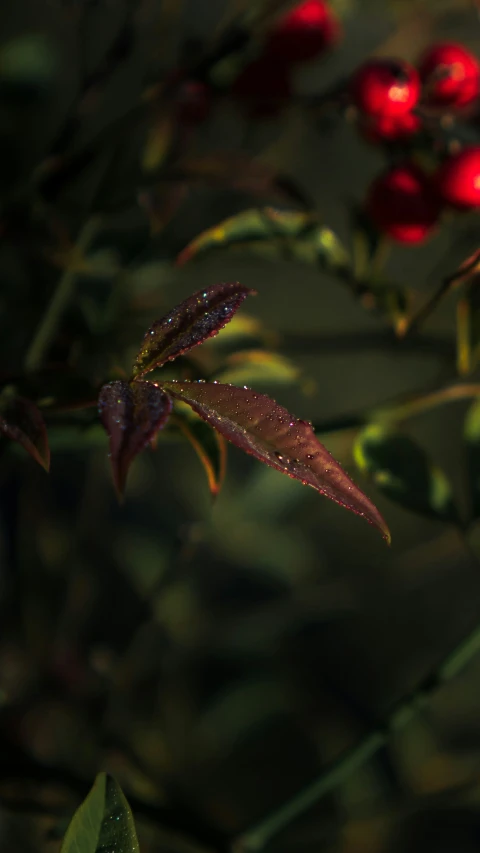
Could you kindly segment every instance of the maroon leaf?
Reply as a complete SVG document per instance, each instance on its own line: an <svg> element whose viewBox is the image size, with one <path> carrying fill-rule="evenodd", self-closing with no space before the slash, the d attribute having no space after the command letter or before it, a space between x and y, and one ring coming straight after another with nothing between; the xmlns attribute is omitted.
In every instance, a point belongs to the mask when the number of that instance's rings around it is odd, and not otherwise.
<svg viewBox="0 0 480 853"><path fill-rule="evenodd" d="M9 438L21 444L28 453L48 472L50 464L50 453L45 423L41 414L36 405L27 399L15 396L5 396L0 401L0 431Z"/></svg>
<svg viewBox="0 0 480 853"><path fill-rule="evenodd" d="M253 291L237 283L221 283L198 292L173 309L168 315L153 324L146 334L140 351L134 366L133 374L135 378L139 377L186 352L216 334L227 324L248 294L255 294Z"/></svg>
<svg viewBox="0 0 480 853"><path fill-rule="evenodd" d="M114 483L119 497L123 494L129 468L133 460L154 437L157 432L165 425L172 408L172 402L166 393L153 383L146 381L138 381L130 384L122 380L118 380L103 386L99 398L99 412L102 423L110 439L110 454Z"/></svg>
<svg viewBox="0 0 480 853"><path fill-rule="evenodd" d="M287 410L266 396L249 389L215 383L168 381L161 386L172 396L189 404L200 416L234 444L270 466L312 487L329 498L364 518L381 531L385 539L390 543L390 533L384 520L374 505L351 480L343 469L317 439L310 423L293 417Z"/></svg>

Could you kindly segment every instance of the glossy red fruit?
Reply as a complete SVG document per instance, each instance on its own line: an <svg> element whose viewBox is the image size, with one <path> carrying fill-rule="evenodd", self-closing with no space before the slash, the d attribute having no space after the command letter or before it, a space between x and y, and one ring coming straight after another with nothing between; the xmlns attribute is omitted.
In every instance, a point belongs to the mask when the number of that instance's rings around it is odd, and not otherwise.
<svg viewBox="0 0 480 853"><path fill-rule="evenodd" d="M378 59L372 59L367 61L357 70L352 79L351 92L353 102L362 113L370 116L397 117L410 112L418 101L420 94L420 81L419 76L415 68L402 60Z"/></svg>
<svg viewBox="0 0 480 853"><path fill-rule="evenodd" d="M451 156L440 166L436 176L436 186L441 197L447 204L458 209L468 209L480 207L480 146L470 146L465 148L458 153Z"/></svg>
<svg viewBox="0 0 480 853"><path fill-rule="evenodd" d="M264 54L290 64L300 63L314 59L337 42L341 34L341 27L333 12L324 0L305 0L280 18L268 36Z"/></svg>
<svg viewBox="0 0 480 853"><path fill-rule="evenodd" d="M177 104L178 108L177 116L180 123L186 125L198 125L204 122L209 117L212 106L212 100L210 90L202 81L190 80L182 84L179 91Z"/></svg>
<svg viewBox="0 0 480 853"><path fill-rule="evenodd" d="M413 244L423 242L429 235L437 222L440 211L440 203L429 179L415 164L405 164L394 167L373 181L367 198L366 209L372 221L379 230L398 242Z"/></svg>
<svg viewBox="0 0 480 853"><path fill-rule="evenodd" d="M359 130L364 139L375 144L388 143L398 143L406 141L419 132L421 128L421 123L420 118L412 113L406 113L405 115L394 117L385 116L367 117L359 124Z"/></svg>
<svg viewBox="0 0 480 853"><path fill-rule="evenodd" d="M291 95L291 90L287 67L281 63L271 61L268 57L264 56L245 67L233 85L232 94L242 105L251 118L265 118L272 117L279 113L286 104Z"/></svg>
<svg viewBox="0 0 480 853"><path fill-rule="evenodd" d="M424 99L427 104L440 107L459 107L464 106L472 101L480 94L480 64L475 56L461 45L456 43L442 43L434 45L426 51L419 63L419 70L424 89Z"/></svg>

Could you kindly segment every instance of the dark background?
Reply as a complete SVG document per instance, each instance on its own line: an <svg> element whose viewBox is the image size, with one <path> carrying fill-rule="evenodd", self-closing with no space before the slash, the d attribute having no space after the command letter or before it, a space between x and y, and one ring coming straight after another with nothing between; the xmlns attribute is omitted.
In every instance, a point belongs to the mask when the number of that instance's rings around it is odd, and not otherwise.
<svg viewBox="0 0 480 853"><path fill-rule="evenodd" d="M465 539L453 526L398 508L354 470L350 432L328 433L325 442L377 504L393 532L390 550L371 527L318 495L230 448L226 483L213 509L202 470L190 447L166 441L134 462L124 506L117 506L108 469L106 438L97 431L75 442L52 429L52 463L50 477L20 453L3 453L0 471L0 802L0 845L10 851L57 849L69 815L100 768L115 774L135 807L142 850L220 849L306 787L346 749L389 719L393 705L411 692L475 626L480 617L480 571L475 530ZM454 361L446 366L437 354L374 344L386 321L368 313L334 277L295 262L221 252L178 270L170 260L199 232L251 204L247 194L195 188L158 241L130 262L141 247L136 212L114 212L104 243L128 260L131 287L153 296L147 323L194 291L220 280L239 280L259 293L244 309L280 335L279 349L315 384L289 383L265 389L298 415L318 423L436 383L442 370L453 379ZM479 848L479 663L474 654L463 673L432 693L430 702L357 772L347 772L325 797L271 840L270 850L344 849L356 853L379 850L469 853ZM232 99L224 95L191 143L194 152L240 150L275 165L310 196L326 222L348 242L348 214L382 166L381 152L365 144L344 116L314 123L296 101L274 121L247 122ZM3 105L0 115L5 142L0 171L6 193L13 168L26 175L44 158L74 102L85 69L94 68L126 19L128 0L100 0L96 3L2 0L0 34L3 43L26 33L41 33L49 40L56 67L47 96L20 106ZM294 73L297 97L324 89L373 51L414 60L423 46L438 38L458 39L478 51L480 26L474 3L449 1L387 3L338 1L346 35L331 56ZM78 130L77 140L91 138L135 103L147 80L175 65L185 47L210 35L227 11L225 2L148 0L135 8L135 46L102 90L101 101ZM50 281L5 241L0 247L0 310L2 367L9 370L29 343L37 307ZM425 294L477 247L477 219L449 220L425 247L392 249L386 268L392 276ZM467 401L415 417L409 430L448 472L461 501L463 485L461 433ZM80 225L95 190L94 170L74 181L64 200L68 222ZM109 178L112 196L129 186L129 154L138 144L127 124L113 144L120 158ZM427 327L453 340L454 299L446 300ZM334 336L331 352L321 341Z"/></svg>

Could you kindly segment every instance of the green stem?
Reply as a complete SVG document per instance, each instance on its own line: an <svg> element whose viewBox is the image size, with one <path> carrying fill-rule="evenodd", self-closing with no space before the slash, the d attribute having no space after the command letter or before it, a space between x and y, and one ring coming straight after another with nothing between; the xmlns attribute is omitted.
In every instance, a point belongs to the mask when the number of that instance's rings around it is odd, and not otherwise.
<svg viewBox="0 0 480 853"><path fill-rule="evenodd" d="M424 678L417 688L405 697L396 705L384 723L374 728L356 745L342 754L339 758L310 785L273 813L238 838L234 845L234 853L242 853L261 850L286 826L303 814L321 798L341 784L375 755L381 748L387 744L391 734L405 727L418 712L422 708L429 702L432 695L441 686L455 677L472 659L480 650L480 626L477 625L468 637L431 673Z"/></svg>
<svg viewBox="0 0 480 853"><path fill-rule="evenodd" d="M41 366L50 345L58 328L61 318L73 294L75 282L78 270L73 266L66 269L61 277L45 312L41 322L27 351L24 362L26 372L33 372ZM82 256L87 250L98 230L100 221L98 217L92 217L85 225L80 234L74 251Z"/></svg>
<svg viewBox="0 0 480 853"><path fill-rule="evenodd" d="M480 396L480 383L461 383L430 392L413 396L400 402L394 402L385 404L349 415L345 415L326 421L317 423L313 426L317 433L330 433L357 429L372 421L387 423L397 423L436 408L440 405L474 398Z"/></svg>
<svg viewBox="0 0 480 853"><path fill-rule="evenodd" d="M426 394L416 396L403 402L382 406L371 410L369 419L373 420L394 421L401 421L448 403L469 399L480 395L480 383L461 383L430 392Z"/></svg>
<svg viewBox="0 0 480 853"><path fill-rule="evenodd" d="M477 250L472 256L453 273L443 279L437 289L410 319L407 324L404 330L404 335L410 332L419 328L428 317L447 293L451 290L469 279L476 271L479 265L480 251Z"/></svg>

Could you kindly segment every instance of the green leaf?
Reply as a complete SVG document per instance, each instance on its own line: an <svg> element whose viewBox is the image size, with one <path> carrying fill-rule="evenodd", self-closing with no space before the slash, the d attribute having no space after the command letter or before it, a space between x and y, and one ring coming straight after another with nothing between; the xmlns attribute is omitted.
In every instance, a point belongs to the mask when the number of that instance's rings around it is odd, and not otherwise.
<svg viewBox="0 0 480 853"><path fill-rule="evenodd" d="M397 335L404 335L412 301L412 293L408 288L385 280L374 279L365 283L365 290L360 300L366 309L388 317Z"/></svg>
<svg viewBox="0 0 480 853"><path fill-rule="evenodd" d="M226 360L224 369L214 377L217 381L225 384L261 386L268 385L290 384L297 381L300 376L300 371L290 360L276 353L269 351L252 349L238 352L229 356Z"/></svg>
<svg viewBox="0 0 480 853"><path fill-rule="evenodd" d="M318 265L323 268L334 271L349 269L349 255L334 233L328 228L321 225L317 216L313 213L294 211L284 211L269 207L261 209L250 209L226 220L201 234L186 247L177 258L177 264L182 265L199 256L214 250L232 248L253 252L273 259L284 258L292 258L308 264Z"/></svg>
<svg viewBox="0 0 480 853"><path fill-rule="evenodd" d="M53 47L49 40L42 34L28 34L17 37L3 44L0 49L0 92L4 95L29 100L36 99L44 96L49 91L54 79L57 62Z"/></svg>
<svg viewBox="0 0 480 853"><path fill-rule="evenodd" d="M142 164L144 171L148 173L157 171L165 162L171 150L174 137L174 125L171 116L167 113L161 113L156 116L149 130L142 157Z"/></svg>
<svg viewBox="0 0 480 853"><path fill-rule="evenodd" d="M352 236L355 273L358 278L368 277L372 262L381 248L382 240L382 236L372 223L369 218L362 209L357 208L353 208L350 215Z"/></svg>
<svg viewBox="0 0 480 853"><path fill-rule="evenodd" d="M247 314L242 311L243 313L235 315L229 323L219 331L217 336L211 338L204 342L203 347L211 347L235 350L247 344L252 347L254 343L272 347L278 346L279 340L279 336L274 332L264 327L262 323L259 319Z"/></svg>
<svg viewBox="0 0 480 853"><path fill-rule="evenodd" d="M111 777L104 773L100 773L87 797L77 810L68 828L61 849L61 853L102 853L108 850L113 850L117 853L140 853L132 814L126 799L118 783Z"/></svg>
<svg viewBox="0 0 480 853"><path fill-rule="evenodd" d="M426 453L408 436L399 431L376 424L370 424L358 434L354 446L354 458L360 470L370 475L380 491L409 510L434 518L452 521L458 521L458 516L450 485L443 471L431 463Z"/></svg>
<svg viewBox="0 0 480 853"><path fill-rule="evenodd" d="M480 397L473 402L468 411L465 419L464 430L464 434L468 467L470 499L470 507L474 519L480 518Z"/></svg>
<svg viewBox="0 0 480 853"><path fill-rule="evenodd" d="M189 442L200 460L206 474L211 495L215 498L220 491L225 477L227 454L225 439L197 415L186 404L178 403L175 411L175 415L171 417L170 423L174 425Z"/></svg>
<svg viewBox="0 0 480 853"><path fill-rule="evenodd" d="M457 368L460 375L465 375L471 372L480 362L480 289L474 286L467 288L466 295L457 302Z"/></svg>

